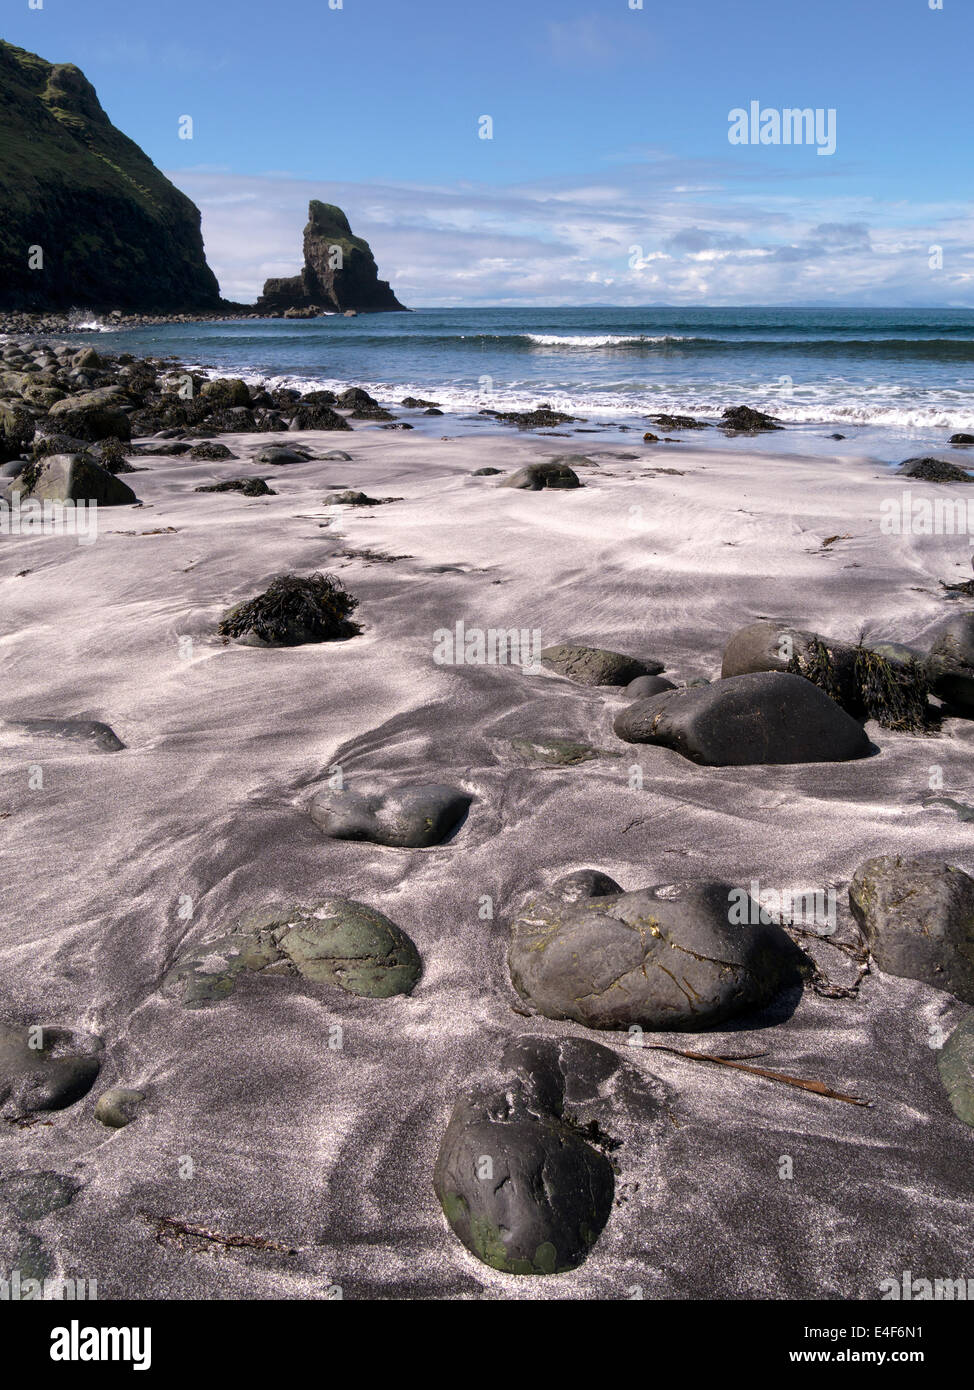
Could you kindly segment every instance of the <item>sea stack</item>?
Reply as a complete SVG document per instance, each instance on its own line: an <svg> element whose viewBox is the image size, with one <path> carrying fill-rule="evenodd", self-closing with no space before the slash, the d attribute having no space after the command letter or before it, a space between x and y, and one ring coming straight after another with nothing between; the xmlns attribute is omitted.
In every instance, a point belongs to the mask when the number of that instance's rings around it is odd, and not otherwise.
<svg viewBox="0 0 974 1390"><path fill-rule="evenodd" d="M266 280L256 311L272 316L310 317L320 313L406 311L387 282L379 279L377 265L369 244L363 239L353 235L347 216L336 206L312 200L309 205L309 220L304 230L304 268L297 276Z"/></svg>

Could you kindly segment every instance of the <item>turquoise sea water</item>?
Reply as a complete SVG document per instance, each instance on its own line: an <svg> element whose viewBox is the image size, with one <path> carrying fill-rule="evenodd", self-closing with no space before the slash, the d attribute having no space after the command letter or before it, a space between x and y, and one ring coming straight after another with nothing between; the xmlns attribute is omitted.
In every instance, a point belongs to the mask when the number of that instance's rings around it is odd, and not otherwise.
<svg viewBox="0 0 974 1390"><path fill-rule="evenodd" d="M389 404L409 393L434 399L466 428L477 427L468 417L483 407L521 410L543 401L593 421L645 427L646 415L663 411L715 417L728 405L750 404L795 425L788 440L821 442L824 432L840 431L867 449L943 446L949 433L974 430L974 309L945 310L586 308L419 309L410 313L296 320L247 320L164 326L106 334L92 323L91 340L137 353L168 354L222 372L302 386L360 384Z"/></svg>

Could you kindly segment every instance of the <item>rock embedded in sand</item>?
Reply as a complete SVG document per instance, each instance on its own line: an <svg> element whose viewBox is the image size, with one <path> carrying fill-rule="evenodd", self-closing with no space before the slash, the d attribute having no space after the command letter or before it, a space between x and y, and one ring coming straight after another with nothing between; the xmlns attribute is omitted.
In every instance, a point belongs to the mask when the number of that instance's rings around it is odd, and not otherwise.
<svg viewBox="0 0 974 1390"><path fill-rule="evenodd" d="M546 489L570 489L580 487L581 483L576 473L569 466L553 463L535 463L519 469L497 486L535 491Z"/></svg>
<svg viewBox="0 0 974 1390"><path fill-rule="evenodd" d="M490 476L499 475L504 471L499 469L491 467L483 467L472 471L471 476Z"/></svg>
<svg viewBox="0 0 974 1390"><path fill-rule="evenodd" d="M197 460L212 461L220 461L235 458L234 454L227 446L213 442L205 442L190 448L190 457Z"/></svg>
<svg viewBox="0 0 974 1390"><path fill-rule="evenodd" d="M974 434L966 433L955 433L949 438L948 443L955 446L964 446L974 444Z"/></svg>
<svg viewBox="0 0 974 1390"><path fill-rule="evenodd" d="M102 1041L90 1034L57 1027L0 1025L0 1116L17 1119L42 1111L61 1110L73 1104L89 1091L99 1073L102 1056Z"/></svg>
<svg viewBox="0 0 974 1390"><path fill-rule="evenodd" d="M694 762L711 766L733 766L841 761L867 756L872 746L861 725L816 686L802 676L775 672L743 675L721 680L711 685L666 692L658 696L636 700L619 714L614 723L615 733L626 742L658 744L670 748Z"/></svg>
<svg viewBox="0 0 974 1390"><path fill-rule="evenodd" d="M895 856L882 856L865 861L856 871L849 889L850 905L879 969L894 976L917 980L943 990L968 1003L974 1003L974 879L950 863Z"/></svg>
<svg viewBox="0 0 974 1390"><path fill-rule="evenodd" d="M383 914L363 904L342 898L326 900L306 914L302 922L286 931L279 939L279 946L301 975L314 982L334 985L350 993L371 998L386 998L401 994L409 994L418 982L422 972L421 958L412 940Z"/></svg>
<svg viewBox="0 0 974 1390"><path fill-rule="evenodd" d="M675 684L660 675L642 675L636 677L625 686L625 695L630 698L644 698L658 694L668 690L676 689Z"/></svg>
<svg viewBox="0 0 974 1390"><path fill-rule="evenodd" d="M254 456L255 461L269 465L280 466L298 464L309 461L311 457L310 450L301 445L270 445L258 451Z"/></svg>
<svg viewBox="0 0 974 1390"><path fill-rule="evenodd" d="M13 1172L0 1179L0 1201L5 1201L18 1217L28 1220L36 1220L69 1205L80 1187L79 1181L50 1170Z"/></svg>
<svg viewBox="0 0 974 1390"><path fill-rule="evenodd" d="M631 892L612 892L600 881L592 880L592 893L566 898L564 881L530 900L514 920L508 962L514 989L535 1011L552 1019L569 1019L590 1028L699 1031L769 1003L783 991L799 985L808 968L807 958L743 891L721 882L663 884Z"/></svg>
<svg viewBox="0 0 974 1390"><path fill-rule="evenodd" d="M40 501L63 502L93 502L101 506L134 505L139 499L130 487L98 464L87 454L59 454L48 456L31 466L26 495Z"/></svg>
<svg viewBox="0 0 974 1390"><path fill-rule="evenodd" d="M468 812L472 799L470 795L448 785L432 783L395 786L386 791L360 794L350 791L325 791L316 796L311 804L310 813L315 824L331 838L367 841L384 846L402 848L423 848L440 844L454 832Z"/></svg>
<svg viewBox="0 0 974 1390"><path fill-rule="evenodd" d="M609 1049L579 1039L522 1038L506 1050L502 1064L514 1073L500 1088L476 1087L456 1104L442 1139L434 1171L433 1187L451 1228L463 1245L483 1263L508 1274L543 1276L575 1269L586 1259L611 1214L615 1188L612 1164L590 1139L598 1139L598 1126L585 1130L566 1109L567 1094L573 1084L585 1095L619 1070L618 1058Z"/></svg>
<svg viewBox="0 0 974 1390"><path fill-rule="evenodd" d="M412 940L384 915L362 903L335 896L310 906L274 904L247 914L230 933L199 946L178 961L163 980L163 993L179 1000L183 1007L194 1009L225 999L233 992L242 973L297 974L313 983L331 985L362 997L383 998L410 993L422 975L422 961Z"/></svg>
<svg viewBox="0 0 974 1390"><path fill-rule="evenodd" d="M931 457L916 457L904 461L896 471L901 475L938 483L961 482L968 483L974 481L971 474L964 469L948 461Z"/></svg>
<svg viewBox="0 0 974 1390"><path fill-rule="evenodd" d="M330 494L324 499L324 505L372 506L379 505L387 499L378 499L370 497L363 492L354 490L346 490Z"/></svg>
<svg viewBox="0 0 974 1390"><path fill-rule="evenodd" d="M640 659L609 650L579 644L563 643L544 648L541 653L542 663L546 668L581 684L593 686L626 686L638 677L658 675L664 668L662 663L654 659Z"/></svg>
<svg viewBox="0 0 974 1390"><path fill-rule="evenodd" d="M213 493L238 492L248 497L271 496L277 496L276 492L269 488L265 480L258 477L253 478L228 480L217 484L203 485L197 487L193 490L198 493Z"/></svg>
<svg viewBox="0 0 974 1390"><path fill-rule="evenodd" d="M571 766L599 757L599 750L588 744L560 738L533 738L520 737L511 739L511 745L515 753L526 762L536 762L556 766Z"/></svg>
<svg viewBox="0 0 974 1390"><path fill-rule="evenodd" d="M94 1107L94 1117L107 1127L117 1129L125 1127L136 1118L139 1105L145 1100L145 1093L138 1090L116 1087L107 1090L100 1095Z"/></svg>
<svg viewBox="0 0 974 1390"><path fill-rule="evenodd" d="M124 750L126 746L117 736L112 728L104 722L88 719L24 717L5 720L2 726L31 737L51 738L83 743L89 746L91 751L110 753Z"/></svg>
<svg viewBox="0 0 974 1390"><path fill-rule="evenodd" d="M652 423L668 431L677 430L696 430L709 428L708 423L685 415L674 415L663 413L648 417Z"/></svg>
<svg viewBox="0 0 974 1390"><path fill-rule="evenodd" d="M939 1073L955 1113L965 1124L974 1127L974 1015L965 1019L954 1031L940 1052L937 1060Z"/></svg>

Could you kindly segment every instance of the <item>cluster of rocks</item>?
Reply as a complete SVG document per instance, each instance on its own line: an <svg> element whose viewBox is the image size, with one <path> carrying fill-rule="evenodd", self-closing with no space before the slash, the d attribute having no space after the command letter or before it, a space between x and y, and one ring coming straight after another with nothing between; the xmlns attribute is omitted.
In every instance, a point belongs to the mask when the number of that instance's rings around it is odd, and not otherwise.
<svg viewBox="0 0 974 1390"><path fill-rule="evenodd" d="M278 434L303 430L350 431L355 420L392 428L409 428L363 389L298 391L291 388L264 389L237 378L208 378L154 359L139 359L125 353L112 357L87 347L15 341L0 346L0 500L15 492L40 500L95 501L104 506L136 504L138 497L117 475L137 470L126 460L165 454L217 462L235 457L218 436L231 433ZM256 462L276 466L305 462L313 453L301 444L277 442L257 451ZM242 480L247 487L219 488L263 496L255 480ZM155 439L133 446L132 438Z"/></svg>

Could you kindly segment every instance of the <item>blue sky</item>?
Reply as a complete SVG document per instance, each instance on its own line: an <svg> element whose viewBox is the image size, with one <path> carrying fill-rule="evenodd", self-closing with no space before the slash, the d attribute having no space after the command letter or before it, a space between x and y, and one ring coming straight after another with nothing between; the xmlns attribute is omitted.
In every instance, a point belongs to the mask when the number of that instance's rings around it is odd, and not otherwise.
<svg viewBox="0 0 974 1390"><path fill-rule="evenodd" d="M228 298L253 299L266 276L296 271L308 197L341 202L405 303L422 304L727 303L974 304L970 56L974 49L973 0L855 0L726 0L623 0L344 0L337 10L326 0L165 0L47 0L33 11L26 0L6 0L2 36L53 61L75 61L93 82L108 113L202 208L208 257ZM835 108L836 151L821 157L813 145L730 145L728 114L754 101L764 108ZM177 138L183 115L193 117L193 140ZM478 139L478 121L493 119L493 140ZM942 265L930 266L932 246L942 247Z"/></svg>

